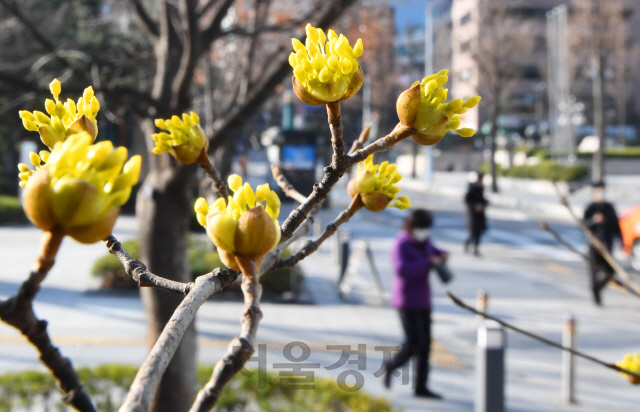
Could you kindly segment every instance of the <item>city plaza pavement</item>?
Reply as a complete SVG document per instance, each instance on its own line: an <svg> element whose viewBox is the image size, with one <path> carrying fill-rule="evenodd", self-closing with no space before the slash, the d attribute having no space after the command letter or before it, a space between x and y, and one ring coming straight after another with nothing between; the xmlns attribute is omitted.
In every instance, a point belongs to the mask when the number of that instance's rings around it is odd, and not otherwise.
<svg viewBox="0 0 640 412"><path fill-rule="evenodd" d="M266 345L266 366L271 371L291 370L295 365L323 376L345 379L347 385L354 385L360 372L365 392L388 398L394 405L407 411L473 411L475 346L477 321L475 316L456 307L446 295L447 288L473 305L478 288L490 293L489 310L493 315L559 342L565 313L573 312L578 321L579 348L610 363L623 357L623 353L640 350L640 328L632 327L640 322L640 300L623 291L610 287L604 292L604 307L598 308L591 303L584 264L579 258L556 244L526 211L497 206L489 209L489 228L479 259L463 253L461 244L465 237L463 210L459 198L416 190L405 185L415 207L427 207L435 211L433 237L437 245L451 252L450 266L456 277L448 288L432 278L434 301L434 342L430 388L444 396L443 402L413 398L410 385L402 385L402 377L394 378L391 391L386 391L378 374L385 346L399 345L403 336L396 310L379 302L366 261L354 258L346 281L352 290L342 302L335 287L338 271L331 240L301 264L306 277L304 298L316 304L282 304L265 302L257 341ZM53 339L78 367L111 362L140 364L146 355L145 322L139 298L134 294L97 291L98 281L88 275L93 261L107 251L103 244L85 246L65 238L55 266L44 283L35 305L38 315L47 319ZM561 352L509 331L506 352L506 403L508 411L634 411L640 409L640 390L613 371L583 360L577 360L577 405L563 405L560 394ZM213 364L222 356L230 339L239 332L242 303L222 296L205 303L196 318L200 342L198 357L201 364ZM384 288L389 291L392 275L388 252L407 212L391 209L378 214L362 211L345 226L354 241L366 239L371 250ZM36 256L40 233L36 228L26 227L0 227L0 256L4 267L0 279L0 299L14 294ZM42 368L34 351L15 330L0 324L0 372ZM321 211L319 219L326 225L348 202L338 186L330 208ZM585 247L580 232L559 218L551 224L574 245ZM136 236L136 219L125 216L120 218L113 233L121 240ZM342 352L326 345L346 345L355 352L345 364L334 368ZM304 357L303 345L308 347L308 359ZM258 367L254 360L249 366Z"/></svg>

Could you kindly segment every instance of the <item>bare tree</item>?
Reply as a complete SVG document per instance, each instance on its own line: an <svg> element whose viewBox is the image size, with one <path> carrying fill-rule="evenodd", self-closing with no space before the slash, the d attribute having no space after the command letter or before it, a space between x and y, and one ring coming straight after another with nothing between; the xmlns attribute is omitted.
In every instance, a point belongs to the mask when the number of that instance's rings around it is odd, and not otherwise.
<svg viewBox="0 0 640 412"><path fill-rule="evenodd" d="M592 181L601 181L604 176L604 168L606 139L606 131L605 102L606 94L605 73L611 66L615 67L614 76L618 84L626 82L624 63L628 47L626 43L624 14L627 6L632 3L622 0L613 0L604 2L597 0L581 0L573 3L572 22L572 43L581 55L578 59L586 62L592 82L593 114L593 120L594 130L599 139L599 148L594 154L592 164ZM623 90L618 102L619 116L626 117L624 113L625 109L620 107L626 105L627 92Z"/></svg>
<svg viewBox="0 0 640 412"><path fill-rule="evenodd" d="M534 35L537 27L533 21L525 19L515 11L515 6L521 4L500 0L484 0L483 5L480 9L478 35L470 45L472 56L480 73L478 94L482 96L489 113L489 122L491 126L489 133L491 154L490 159L493 192L498 192L497 179L497 169L495 159L497 144L498 119L505 110L504 103L516 79L522 72L525 62L530 58L534 43Z"/></svg>

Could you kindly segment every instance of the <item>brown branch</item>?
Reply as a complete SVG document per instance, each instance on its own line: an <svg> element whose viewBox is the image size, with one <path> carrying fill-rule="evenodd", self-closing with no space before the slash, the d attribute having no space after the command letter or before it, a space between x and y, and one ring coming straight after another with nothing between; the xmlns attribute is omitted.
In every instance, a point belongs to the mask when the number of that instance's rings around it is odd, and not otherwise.
<svg viewBox="0 0 640 412"><path fill-rule="evenodd" d="M9 12L15 16L18 20L47 51L54 54L57 61L61 63L62 65L71 69L78 78L86 79L87 78L84 72L78 69L68 60L57 53L57 49L54 43L51 42L47 36L40 32L39 28L26 16L22 12L18 6L18 2L9 0L0 0L0 2Z"/></svg>
<svg viewBox="0 0 640 412"><path fill-rule="evenodd" d="M590 263L596 264L588 255L582 252L577 249L563 238L562 239L561 235L551 228L545 220L541 220L540 222L543 230L551 234L558 242L564 246L569 250L577 254Z"/></svg>
<svg viewBox="0 0 640 412"><path fill-rule="evenodd" d="M372 125L369 123L367 123L361 132L358 138L354 141L352 146L348 153L352 154L356 151L364 148L364 144L368 141L370 132Z"/></svg>
<svg viewBox="0 0 640 412"><path fill-rule="evenodd" d="M348 207L340 213L334 221L326 227L324 231L316 240L310 241L301 249L296 253L285 259L280 259L273 265L273 269L276 269L284 267L290 267L294 266L302 260L317 251L317 250L324 241L336 233L339 226L349 221L352 216L364 206L359 193L352 201Z"/></svg>
<svg viewBox="0 0 640 412"><path fill-rule="evenodd" d="M332 188L344 174L352 165L365 159L370 155L374 153L386 150L397 143L408 137L413 133L413 129L403 126L399 123L390 134L379 139L362 149L358 150L352 154L346 155L334 160L331 164L324 169L324 175L321 181L313 186L313 190L305 202L293 210L281 226L282 237L281 242L287 240L295 230L306 218L309 212L321 201L325 199ZM332 128L332 132L337 129Z"/></svg>
<svg viewBox="0 0 640 412"><path fill-rule="evenodd" d="M259 304L262 291L262 287L258 280L259 276L258 271L261 262L257 262L236 255L237 261L243 272L242 287L245 305L242 317L242 327L240 335L232 340L225 355L216 365L210 379L204 387L199 391L195 401L189 412L201 412L210 411L215 405L224 387L238 371L239 372L255 351L255 341L258 325L262 315Z"/></svg>
<svg viewBox="0 0 640 412"><path fill-rule="evenodd" d="M47 332L47 322L36 317L32 304L40 288L40 284L44 279L54 263L55 257L63 238L64 234L58 230L43 232L42 246L35 266L28 278L21 286L18 294L0 303L0 319L6 323L18 329L39 352L40 358L56 379L60 388L65 395L62 400L71 405L77 410L83 412L92 412L96 411L90 396L80 381L69 359L64 357L53 344Z"/></svg>
<svg viewBox="0 0 640 412"><path fill-rule="evenodd" d="M153 19L147 12L140 0L129 0L130 5L133 7L136 16L140 24L152 37L156 38L160 35L160 31L157 23Z"/></svg>
<svg viewBox="0 0 640 412"><path fill-rule="evenodd" d="M170 280L156 275L147 271L146 265L140 261L132 259L130 255L125 250L115 236L111 235L104 241L110 253L117 257L123 265L126 272L131 277L137 282L139 287L156 287L160 289L186 295L195 287L193 282L186 283Z"/></svg>
<svg viewBox="0 0 640 412"><path fill-rule="evenodd" d="M326 105L329 127L330 125L331 137L331 141L333 152L332 163L337 163L344 156L345 148L345 144L343 136L343 126L341 118L340 102L333 102Z"/></svg>
<svg viewBox="0 0 640 412"><path fill-rule="evenodd" d="M208 12L208 10L219 0L209 0L207 3L202 6L200 10L198 10L197 14L199 18L203 16L204 14Z"/></svg>
<svg viewBox="0 0 640 412"><path fill-rule="evenodd" d="M221 24L228 11L233 4L235 0L224 0L218 7L212 20L208 27L207 27L199 33L200 41L200 54L206 51L214 40L222 34L221 28Z"/></svg>
<svg viewBox="0 0 640 412"><path fill-rule="evenodd" d="M450 292L447 292L448 296L452 299L455 304L464 309L488 319L493 320L505 327L519 333L541 342L545 344L571 353L575 355L601 365L607 368L612 369L618 372L625 373L640 378L640 374L628 370L620 367L614 364L605 362L599 359L569 347L564 346L555 342L538 335L515 326L509 323L488 314L486 312L480 311L466 304L460 299Z"/></svg>
<svg viewBox="0 0 640 412"><path fill-rule="evenodd" d="M216 168L211 161L205 148L201 153L198 159L197 158L197 163L213 181L214 185L219 197L223 198L227 202L228 195L228 191L227 186L224 181L220 177L219 172Z"/></svg>
<svg viewBox="0 0 640 412"><path fill-rule="evenodd" d="M562 238L560 234L550 227L546 221L542 220L541 225L542 229L550 233L558 242L564 246L569 250L577 254L585 260L589 264L594 265L603 269L605 268L599 263L595 261L588 255L578 250L563 238ZM634 290L631 286L622 281L615 279L615 282L618 282L627 289L628 292L640 298L640 294Z"/></svg>
<svg viewBox="0 0 640 412"><path fill-rule="evenodd" d="M300 203L304 203L306 201L306 197L295 189L285 177L282 173L279 167L275 165L271 165L272 174L277 184L282 189L286 196Z"/></svg>
<svg viewBox="0 0 640 412"><path fill-rule="evenodd" d="M161 379L169 363L173 357L184 334L195 317L198 310L207 299L220 293L224 287L234 282L237 276L237 272L221 269L216 269L211 273L198 277L185 298L180 304L165 327L137 374L122 407L119 412L146 412L157 389Z"/></svg>
<svg viewBox="0 0 640 412"><path fill-rule="evenodd" d="M323 202L320 202L309 214L304 223L298 227L293 236L286 241L281 243L271 252L264 259L260 270L261 276L273 268L273 267L279 259L283 252L288 246L308 233L314 223L315 219L321 208Z"/></svg>
<svg viewBox="0 0 640 412"><path fill-rule="evenodd" d="M582 220L574 212L569 203L567 198L561 193L556 183L552 182L556 191L560 199L561 204L566 207L570 214L584 234L590 244L596 249L615 271L624 281L627 287L633 290L635 295L640 295L640 287L618 263L614 259L601 241L595 237L591 231Z"/></svg>

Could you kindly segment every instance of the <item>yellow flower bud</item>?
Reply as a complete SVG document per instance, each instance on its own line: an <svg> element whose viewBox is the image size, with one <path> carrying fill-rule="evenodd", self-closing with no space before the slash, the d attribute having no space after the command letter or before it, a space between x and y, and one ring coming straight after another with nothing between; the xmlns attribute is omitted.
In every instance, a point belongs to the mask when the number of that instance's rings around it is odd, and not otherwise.
<svg viewBox="0 0 640 412"><path fill-rule="evenodd" d="M280 242L280 229L277 219L280 207L280 201L276 193L269 189L268 183L258 186L255 193L248 183L242 184L241 176L231 175L228 180L228 185L235 193L226 200L220 198L212 205L208 205L204 198L199 198L194 207L199 222L205 227L210 238L216 246L224 263L229 267L237 270L238 266L234 256L241 258L259 261Z"/></svg>
<svg viewBox="0 0 640 412"><path fill-rule="evenodd" d="M83 131L55 144L51 153L44 152L48 158L46 164L30 176L25 183L24 202L25 213L34 224L44 230L61 229L63 233L82 243L92 243L104 239L110 234L119 212L120 206L128 200L132 186L137 183L140 171L141 160L140 156L134 156L123 166L122 154L126 155L126 148L113 149L111 142L102 142L91 146L92 138L88 133ZM34 152L32 161L40 159Z"/></svg>
<svg viewBox="0 0 640 412"><path fill-rule="evenodd" d="M54 79L50 84L50 90L56 101L58 101L59 94L61 93L61 84L59 80L58 79Z"/></svg>
<svg viewBox="0 0 640 412"><path fill-rule="evenodd" d="M361 39L357 40L355 49L350 46L347 38L343 35L337 36L333 30L329 31L329 42L322 29L314 28L308 23L306 27L307 38L305 44L296 39L292 39L292 43L295 53L290 54L289 61L294 73L293 82L294 92L304 102L311 105L323 105L331 102L342 101L357 93L362 85L363 73L356 59L362 55L363 47Z"/></svg>
<svg viewBox="0 0 640 412"><path fill-rule="evenodd" d="M168 131L169 133L164 132L153 134L152 137L156 145L152 150L153 153L158 155L164 152L169 152L180 162L184 164L191 164L197 161L200 156L206 156L209 142L203 130L200 125L200 119L193 111L189 114L184 113L181 118L175 115L168 119L156 119L155 123L157 127Z"/></svg>
<svg viewBox="0 0 640 412"><path fill-rule="evenodd" d="M82 132L87 132L95 141L98 131L96 117L100 107L98 100L94 96L91 86L85 89L84 96L90 96L88 100L79 98L78 107L70 98L64 104L58 100L61 92L61 83L55 78L50 85L50 90L55 100L45 99L45 110L49 115L39 111L30 112L21 110L19 114L25 128L30 131L38 131L44 144L51 148L58 142L62 142L70 136ZM85 108L84 101L88 102Z"/></svg>
<svg viewBox="0 0 640 412"><path fill-rule="evenodd" d="M465 100L457 99L445 104L449 89L442 89L448 80L448 70L443 70L437 73L427 76L420 82L416 82L399 96L396 105L398 115L402 124L415 130L412 136L413 140L422 145L432 145L440 141L447 132L453 131L464 137L471 137L475 132L472 128L459 128L461 119L458 115L463 113L467 110L476 106L480 100L480 96L473 96Z"/></svg>
<svg viewBox="0 0 640 412"><path fill-rule="evenodd" d="M640 357L636 351L633 355L629 354L625 355L623 360L615 363L617 366L640 375ZM640 378L623 372L620 372L622 376L626 377L631 383L636 385L640 384Z"/></svg>
<svg viewBox="0 0 640 412"><path fill-rule="evenodd" d="M347 188L349 195L353 198L359 194L365 207L368 211L378 212L384 210L386 207L391 206L403 209L410 207L409 197L405 196L395 199L396 195L401 189L395 185L400 181L402 177L396 170L396 164L390 164L386 161L379 165L373 163L373 157L370 156L364 161L358 164L358 174L350 181Z"/></svg>

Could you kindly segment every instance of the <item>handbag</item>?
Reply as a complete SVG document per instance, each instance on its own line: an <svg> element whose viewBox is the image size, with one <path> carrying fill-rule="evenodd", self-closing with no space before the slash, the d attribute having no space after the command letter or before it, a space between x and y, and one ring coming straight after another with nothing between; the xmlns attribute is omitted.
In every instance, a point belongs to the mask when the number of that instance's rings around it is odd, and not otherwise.
<svg viewBox="0 0 640 412"><path fill-rule="evenodd" d="M444 285L450 282L453 278L453 273L449 270L448 266L444 260L443 260L438 264L433 266L438 276Z"/></svg>

